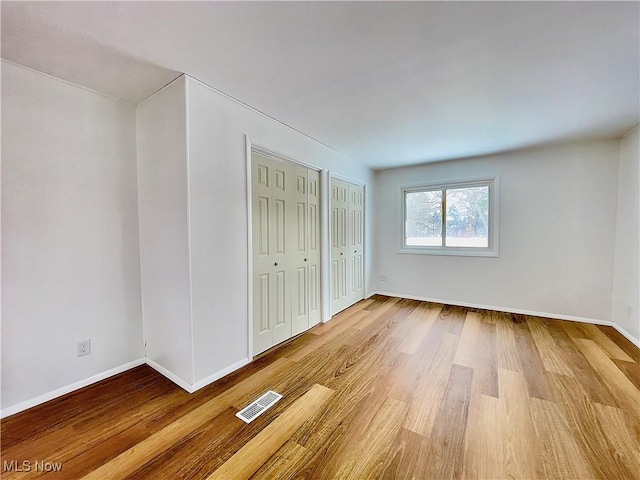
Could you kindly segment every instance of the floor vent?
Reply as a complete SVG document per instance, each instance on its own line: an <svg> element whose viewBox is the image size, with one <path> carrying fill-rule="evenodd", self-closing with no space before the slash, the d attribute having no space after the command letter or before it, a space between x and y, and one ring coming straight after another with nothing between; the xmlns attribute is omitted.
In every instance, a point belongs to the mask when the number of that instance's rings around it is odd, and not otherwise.
<svg viewBox="0 0 640 480"><path fill-rule="evenodd" d="M272 391L269 391L263 395L236 414L236 416L247 423L249 423L260 415L282 398L282 395Z"/></svg>

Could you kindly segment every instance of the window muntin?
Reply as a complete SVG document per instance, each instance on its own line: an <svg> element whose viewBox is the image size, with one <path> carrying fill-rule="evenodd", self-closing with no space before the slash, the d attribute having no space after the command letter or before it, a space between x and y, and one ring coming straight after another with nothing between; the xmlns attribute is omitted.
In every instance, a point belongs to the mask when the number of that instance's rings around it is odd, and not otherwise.
<svg viewBox="0 0 640 480"><path fill-rule="evenodd" d="M495 227L497 214L496 179L484 179L476 181L402 188L402 238L401 253L423 253L465 255L480 255L497 256L497 243L495 238Z"/></svg>

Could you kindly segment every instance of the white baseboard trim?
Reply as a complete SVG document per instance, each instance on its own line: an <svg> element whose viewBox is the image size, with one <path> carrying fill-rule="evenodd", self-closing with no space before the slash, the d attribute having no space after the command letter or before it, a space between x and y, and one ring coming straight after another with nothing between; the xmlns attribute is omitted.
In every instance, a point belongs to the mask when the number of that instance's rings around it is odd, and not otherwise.
<svg viewBox="0 0 640 480"><path fill-rule="evenodd" d="M377 294L391 297L404 298L420 301L424 301L465 307L474 308L534 316L571 321L594 324L613 327L633 344L640 349L640 340L631 335L630 333L615 323L610 321L590 318L545 312L541 312L514 308L489 305L485 305L426 297L379 291L374 291L367 298Z"/></svg>
<svg viewBox="0 0 640 480"><path fill-rule="evenodd" d="M168 379L188 392L192 393L193 384L183 379L169 370L147 357L145 361L149 366Z"/></svg>
<svg viewBox="0 0 640 480"><path fill-rule="evenodd" d="M182 388L190 394L212 383L230 373L250 363L250 358L245 358L231 365L212 374L207 377L192 384L152 360L147 357L146 363L155 370Z"/></svg>
<svg viewBox="0 0 640 480"><path fill-rule="evenodd" d="M252 360L245 358L193 384L186 381L152 360L148 358L141 358L93 376L20 403L6 408L0 411L0 418L4 418L36 406L59 397L95 383L110 377L124 372L140 365L146 364L188 392L192 393L212 383L230 373L246 365Z"/></svg>
<svg viewBox="0 0 640 480"><path fill-rule="evenodd" d="M248 358L245 358L203 379L198 381L192 386L192 391L189 393L192 393L204 387L229 374L250 363L252 361Z"/></svg>
<svg viewBox="0 0 640 480"><path fill-rule="evenodd" d="M613 327L622 335L626 338L637 347L640 349L640 339L636 338L625 329L614 322L610 322L612 327Z"/></svg>
<svg viewBox="0 0 640 480"><path fill-rule="evenodd" d="M36 406L64 395L98 382L105 379L144 364L145 360L144 357L122 365L66 386L57 389L12 406L5 408L0 411L0 418L4 418Z"/></svg>

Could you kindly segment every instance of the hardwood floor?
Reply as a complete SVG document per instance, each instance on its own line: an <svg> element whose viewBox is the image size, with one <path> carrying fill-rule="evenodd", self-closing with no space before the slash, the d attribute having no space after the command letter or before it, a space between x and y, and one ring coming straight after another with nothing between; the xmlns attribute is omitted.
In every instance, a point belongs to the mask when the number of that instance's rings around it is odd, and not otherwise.
<svg viewBox="0 0 640 480"><path fill-rule="evenodd" d="M2 478L107 478L282 479L501 479L505 478L540 479L640 479L640 351L612 328L377 296L347 309L332 320L263 355L248 366L190 396L145 365L2 421ZM234 416L237 411L269 389L285 395L275 406L248 425ZM61 463L60 472L41 471L48 465L37 462Z"/></svg>

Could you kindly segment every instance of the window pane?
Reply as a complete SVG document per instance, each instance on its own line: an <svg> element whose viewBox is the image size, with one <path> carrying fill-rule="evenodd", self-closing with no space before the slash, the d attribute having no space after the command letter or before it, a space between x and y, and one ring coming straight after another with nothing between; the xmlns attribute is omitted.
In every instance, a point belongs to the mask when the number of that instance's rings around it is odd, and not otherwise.
<svg viewBox="0 0 640 480"><path fill-rule="evenodd" d="M405 233L405 244L408 246L442 246L442 191L425 191L423 192L407 192L405 199L406 214Z"/></svg>
<svg viewBox="0 0 640 480"><path fill-rule="evenodd" d="M446 190L446 247L489 247L488 241L489 187L485 186L451 189Z"/></svg>

